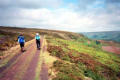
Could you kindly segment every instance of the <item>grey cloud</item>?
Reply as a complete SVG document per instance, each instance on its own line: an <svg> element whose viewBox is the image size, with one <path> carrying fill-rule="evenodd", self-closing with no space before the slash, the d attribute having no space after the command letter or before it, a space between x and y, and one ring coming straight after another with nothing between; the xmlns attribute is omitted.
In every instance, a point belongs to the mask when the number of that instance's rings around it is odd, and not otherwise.
<svg viewBox="0 0 120 81"><path fill-rule="evenodd" d="M79 10L84 10L82 11L87 10L91 5L92 7L94 3L95 4L97 2L103 2L105 6L106 10L109 9L111 9L111 7L114 8L120 8L120 0L78 0L78 5L74 5L78 7L76 7L78 11Z"/></svg>
<svg viewBox="0 0 120 81"><path fill-rule="evenodd" d="M94 3L95 2L97 1L95 0L79 0L79 6L81 7L85 7Z"/></svg>
<svg viewBox="0 0 120 81"><path fill-rule="evenodd" d="M8 8L12 7L25 8L36 8L47 7L51 7L55 8L59 6L62 2L62 0L0 0L0 8Z"/></svg>
<svg viewBox="0 0 120 81"><path fill-rule="evenodd" d="M117 8L120 8L120 0L106 0L106 3L107 7L119 9Z"/></svg>
<svg viewBox="0 0 120 81"><path fill-rule="evenodd" d="M0 25L14 26L37 27L52 29L61 29L62 30L66 28L64 27L58 27L56 28L56 26L49 24L48 24L46 20L39 20L39 18L35 19L35 20L30 17L32 16L23 15L25 14L23 10L23 13L22 10L27 9L25 10L31 9L35 10L39 8L46 8L51 7L55 8L60 6L61 5L63 0L0 0ZM92 6L97 0L78 0L78 5L76 5L78 9L76 9L82 12L78 12L74 11L77 13L83 13L83 17L87 16L87 14L94 17L90 19L96 20L94 25L91 25L91 32L93 27L94 32L95 30L99 30L99 27L97 26L100 26L100 30L103 29L101 30L107 29L105 30L113 29L120 30L120 23L119 25L120 18L119 14L120 14L119 6L120 0L107 0L105 1L105 5L107 6L104 10L102 9L96 9L89 11L85 12L85 10L87 10L89 6ZM72 30L70 31L77 31L80 29L69 28L67 28ZM85 29L82 30L86 31L90 31ZM41 23L45 21L47 23ZM108 23L106 24L104 26L104 23ZM102 1L104 0L100 0L98 1ZM60 11L59 13L61 13ZM30 11L29 12L30 14ZM64 18L63 19L64 21Z"/></svg>
<svg viewBox="0 0 120 81"><path fill-rule="evenodd" d="M78 0L77 10L83 10L87 9L88 6L91 5L97 1L95 0Z"/></svg>
<svg viewBox="0 0 120 81"><path fill-rule="evenodd" d="M120 0L106 0L107 3L120 3Z"/></svg>

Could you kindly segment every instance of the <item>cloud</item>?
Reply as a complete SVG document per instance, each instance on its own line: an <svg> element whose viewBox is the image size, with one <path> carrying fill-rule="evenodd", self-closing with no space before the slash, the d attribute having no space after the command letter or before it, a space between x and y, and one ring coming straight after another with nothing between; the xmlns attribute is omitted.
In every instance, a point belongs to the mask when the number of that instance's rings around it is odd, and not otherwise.
<svg viewBox="0 0 120 81"><path fill-rule="evenodd" d="M87 0L79 0L78 3L74 2L67 3L63 2L63 0L23 0L16 1L18 0L12 0L15 2L11 2L11 0L4 0L0 1L0 25L10 26L29 27L39 28L48 29L64 30L69 31L78 32L101 31L105 31L116 30L120 30L120 25L119 23L120 19L120 15L119 17L120 11L118 10L118 6L115 6L112 2L112 0L108 0L110 1L108 2L104 0L91 0L93 1ZM119 3L115 2L113 3L117 3L117 4ZM65 4L67 5L64 5Z"/></svg>
<svg viewBox="0 0 120 81"><path fill-rule="evenodd" d="M59 5L62 4L62 0L0 0L0 8L9 8L13 7L22 8L35 8L33 9L44 7L48 7L46 8L50 7L53 8L61 6Z"/></svg>
<svg viewBox="0 0 120 81"><path fill-rule="evenodd" d="M107 3L120 3L120 0L106 0Z"/></svg>

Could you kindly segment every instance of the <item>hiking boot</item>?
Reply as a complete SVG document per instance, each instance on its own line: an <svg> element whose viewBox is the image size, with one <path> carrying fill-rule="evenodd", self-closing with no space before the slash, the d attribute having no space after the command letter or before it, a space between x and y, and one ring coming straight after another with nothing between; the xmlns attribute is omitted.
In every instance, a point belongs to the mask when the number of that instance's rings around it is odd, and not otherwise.
<svg viewBox="0 0 120 81"><path fill-rule="evenodd" d="M21 52L25 52L26 50L23 48L21 48Z"/></svg>

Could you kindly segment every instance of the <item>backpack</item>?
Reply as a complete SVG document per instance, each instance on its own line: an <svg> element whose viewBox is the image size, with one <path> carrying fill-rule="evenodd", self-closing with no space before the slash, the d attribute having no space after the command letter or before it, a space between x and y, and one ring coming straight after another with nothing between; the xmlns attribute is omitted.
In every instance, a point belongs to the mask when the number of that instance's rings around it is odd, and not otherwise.
<svg viewBox="0 0 120 81"><path fill-rule="evenodd" d="M21 43L25 42L24 37L25 36L19 36L18 38L18 42Z"/></svg>
<svg viewBox="0 0 120 81"><path fill-rule="evenodd" d="M36 35L35 39L38 40L40 40L40 36L38 35Z"/></svg>

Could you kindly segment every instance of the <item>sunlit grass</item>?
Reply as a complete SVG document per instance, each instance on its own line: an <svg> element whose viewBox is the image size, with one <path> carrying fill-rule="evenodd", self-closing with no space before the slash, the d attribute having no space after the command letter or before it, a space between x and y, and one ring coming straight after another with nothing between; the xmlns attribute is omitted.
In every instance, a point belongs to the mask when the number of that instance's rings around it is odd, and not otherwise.
<svg viewBox="0 0 120 81"><path fill-rule="evenodd" d="M113 78L115 79L116 75L116 73L120 72L120 67L119 69L120 64L120 60L118 56L117 58L117 55L110 53L106 52L101 49L102 45L102 44L98 42L97 44L96 41L92 40L89 40L85 38L82 39L82 38L79 39L78 37L78 40L67 40L56 38L51 38L49 39L48 40L50 45L55 46L60 46L64 52L66 54L63 54L63 57L59 57L63 60L67 60L66 61L72 62L74 63L73 59L69 57L69 52L73 51L72 52L72 55L75 57L79 57L77 58L81 57L82 58L77 52L85 54L89 56L95 61L101 63L102 65L97 64L99 65L98 68L95 64L94 66L97 68L94 68L96 72L92 71L94 72L89 71L87 70L88 69L84 70L85 72L86 70L88 71L88 78L89 77L93 78L91 79L105 79L109 78L105 76L104 77L104 78L103 77L103 75L100 73L96 73L100 71L101 72L103 70L107 70L107 69L103 67L103 65L108 68L113 70L110 72L112 72L114 76L113 77L110 74L107 75L111 76L111 77L109 77L110 78L112 79ZM55 55L59 53L56 52L54 53L52 53L56 56L58 55ZM58 78L60 77L61 73L57 76L59 76ZM83 60L85 58L84 56ZM89 41L90 43L87 42ZM90 57L85 57L88 58ZM67 74L62 74L65 75ZM86 74L85 76L87 76Z"/></svg>

